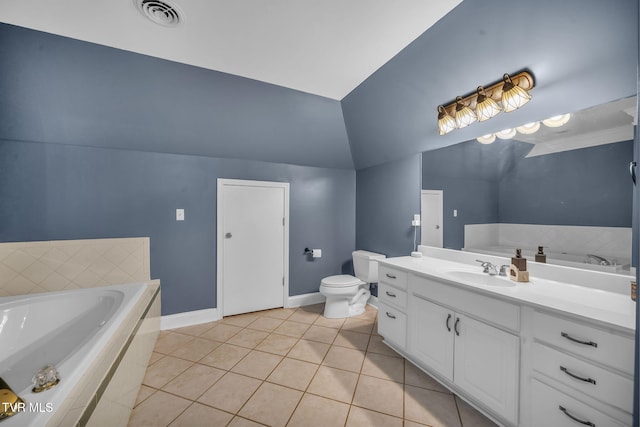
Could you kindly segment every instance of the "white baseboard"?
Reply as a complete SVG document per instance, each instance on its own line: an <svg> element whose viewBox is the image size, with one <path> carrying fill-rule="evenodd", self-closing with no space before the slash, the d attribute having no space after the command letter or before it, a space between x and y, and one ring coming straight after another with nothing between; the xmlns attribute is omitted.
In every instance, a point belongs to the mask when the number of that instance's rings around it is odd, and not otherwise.
<svg viewBox="0 0 640 427"><path fill-rule="evenodd" d="M377 297L372 295L369 299L367 303L367 304L376 308L377 310L378 308L378 299Z"/></svg>
<svg viewBox="0 0 640 427"><path fill-rule="evenodd" d="M292 308L321 303L325 302L325 297L319 292L313 292L315 293L310 293L292 296L289 297L287 301L287 308Z"/></svg>
<svg viewBox="0 0 640 427"><path fill-rule="evenodd" d="M218 312L217 308L212 308L208 309L198 310L162 316L161 315L160 330L165 330L178 328L200 324L215 321L222 319Z"/></svg>

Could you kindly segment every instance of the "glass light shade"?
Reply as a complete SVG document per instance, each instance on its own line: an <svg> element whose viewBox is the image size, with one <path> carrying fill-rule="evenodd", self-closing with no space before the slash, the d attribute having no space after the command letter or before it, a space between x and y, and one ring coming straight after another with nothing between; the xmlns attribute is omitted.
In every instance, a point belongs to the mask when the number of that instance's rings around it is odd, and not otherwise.
<svg viewBox="0 0 640 427"><path fill-rule="evenodd" d="M516 127L517 132L524 134L532 134L536 132L540 129L540 122L531 122L518 127Z"/></svg>
<svg viewBox="0 0 640 427"><path fill-rule="evenodd" d="M438 108L438 127L440 135L444 135L450 132L456 128L456 124L455 119L448 114L445 109L441 104Z"/></svg>
<svg viewBox="0 0 640 427"><path fill-rule="evenodd" d="M503 78L505 82L502 89L502 95L501 97L503 110L506 112L511 112L523 106L531 100L531 95L524 89L514 84L508 74L505 74Z"/></svg>
<svg viewBox="0 0 640 427"><path fill-rule="evenodd" d="M495 116L500 113L501 107L491 97L487 97L482 87L477 87L477 96L475 114L476 112L477 120L480 122L487 120Z"/></svg>
<svg viewBox="0 0 640 427"><path fill-rule="evenodd" d="M501 139L509 139L513 138L516 134L516 130L512 128L510 128L498 132L497 131L496 136Z"/></svg>
<svg viewBox="0 0 640 427"><path fill-rule="evenodd" d="M481 136L475 139L479 142L483 144L490 144L494 142L496 138L496 135L494 134L489 134Z"/></svg>
<svg viewBox="0 0 640 427"><path fill-rule="evenodd" d="M477 121L477 117L474 111L463 103L462 97L456 97L456 110L454 115L456 124L458 128L463 128Z"/></svg>
<svg viewBox="0 0 640 427"><path fill-rule="evenodd" d="M570 114L569 113L567 114L554 116L542 121L543 124L548 127L558 127L562 126L568 122L570 118Z"/></svg>

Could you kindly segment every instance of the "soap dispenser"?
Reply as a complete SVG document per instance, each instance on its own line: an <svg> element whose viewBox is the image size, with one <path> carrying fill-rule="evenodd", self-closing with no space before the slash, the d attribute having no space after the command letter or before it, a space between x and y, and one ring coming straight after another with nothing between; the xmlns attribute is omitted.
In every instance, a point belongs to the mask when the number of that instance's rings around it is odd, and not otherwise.
<svg viewBox="0 0 640 427"><path fill-rule="evenodd" d="M511 257L510 274L510 279L517 282L529 282L529 273L527 270L527 259L522 257L521 249L517 248L515 257Z"/></svg>
<svg viewBox="0 0 640 427"><path fill-rule="evenodd" d="M544 246L538 246L538 251L535 255L535 262L542 263L546 263L546 254L544 254L543 247Z"/></svg>

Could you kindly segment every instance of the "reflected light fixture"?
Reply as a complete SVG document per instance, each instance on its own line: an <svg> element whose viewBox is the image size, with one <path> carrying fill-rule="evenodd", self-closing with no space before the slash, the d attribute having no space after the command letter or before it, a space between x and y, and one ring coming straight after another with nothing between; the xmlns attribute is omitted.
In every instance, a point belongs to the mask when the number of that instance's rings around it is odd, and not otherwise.
<svg viewBox="0 0 640 427"><path fill-rule="evenodd" d="M456 128L456 124L455 120L445 109L441 104L438 108L438 126L440 135L444 135L450 132Z"/></svg>
<svg viewBox="0 0 640 427"><path fill-rule="evenodd" d="M496 138L496 135L494 134L489 134L481 136L475 139L479 142L483 144L490 144L494 142Z"/></svg>
<svg viewBox="0 0 640 427"><path fill-rule="evenodd" d="M496 101L486 95L486 93L483 87L479 86L477 89L476 112L477 118L479 122L487 120L495 116L501 112L501 108Z"/></svg>
<svg viewBox="0 0 640 427"><path fill-rule="evenodd" d="M532 134L536 132L540 129L540 122L532 122L516 127L517 132L524 134Z"/></svg>
<svg viewBox="0 0 640 427"><path fill-rule="evenodd" d="M509 139L513 138L516 134L516 130L514 128L510 128L498 132L497 131L496 136L501 139Z"/></svg>
<svg viewBox="0 0 640 427"><path fill-rule="evenodd" d="M504 82L501 99L504 112L511 112L523 106L531 100L531 95L525 90L518 85L514 84L509 74L504 74L503 78Z"/></svg>
<svg viewBox="0 0 640 427"><path fill-rule="evenodd" d="M568 122L571 116L568 112L567 114L554 116L542 121L543 124L548 127L558 127L562 126Z"/></svg>
<svg viewBox="0 0 640 427"><path fill-rule="evenodd" d="M478 120L476 114L471 108L464 104L462 97L458 96L456 99L455 120L457 128L463 128Z"/></svg>

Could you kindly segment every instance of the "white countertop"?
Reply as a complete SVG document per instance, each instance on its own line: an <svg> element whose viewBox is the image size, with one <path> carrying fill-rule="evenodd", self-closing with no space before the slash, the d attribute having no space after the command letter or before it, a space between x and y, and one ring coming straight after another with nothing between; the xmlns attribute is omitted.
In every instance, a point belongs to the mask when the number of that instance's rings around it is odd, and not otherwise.
<svg viewBox="0 0 640 427"><path fill-rule="evenodd" d="M503 276L493 276L492 279L505 281L506 286L491 286L460 277L453 277L450 272L457 271L482 273L481 266L425 256L418 258L408 257L380 259L379 263L430 278L434 278L462 288L473 290L487 295L514 302L555 311L566 315L577 316L600 323L625 333L634 333L635 326L636 303L631 300L630 295L546 279L538 278L531 274L529 282L520 283Z"/></svg>

